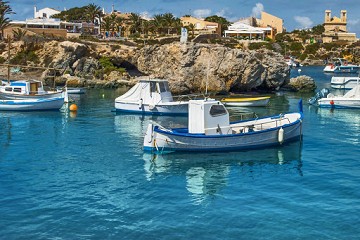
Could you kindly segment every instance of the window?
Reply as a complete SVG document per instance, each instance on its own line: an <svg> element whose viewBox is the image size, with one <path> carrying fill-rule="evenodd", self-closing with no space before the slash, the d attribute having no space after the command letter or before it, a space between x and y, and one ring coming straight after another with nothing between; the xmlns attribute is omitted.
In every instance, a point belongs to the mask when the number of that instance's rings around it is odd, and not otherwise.
<svg viewBox="0 0 360 240"><path fill-rule="evenodd" d="M14 91L15 92L21 93L21 88L14 88L13 92Z"/></svg>
<svg viewBox="0 0 360 240"><path fill-rule="evenodd" d="M226 115L227 113L227 112L224 106L222 105L213 105L212 107L211 105L210 111L210 115L214 117L219 116Z"/></svg>
<svg viewBox="0 0 360 240"><path fill-rule="evenodd" d="M156 82L150 82L150 91L152 92L156 92Z"/></svg>
<svg viewBox="0 0 360 240"><path fill-rule="evenodd" d="M169 90L168 85L164 82L159 82L159 88L161 93L164 92L170 91Z"/></svg>
<svg viewBox="0 0 360 240"><path fill-rule="evenodd" d="M5 91L12 92L12 88L11 87L7 87L6 86Z"/></svg>

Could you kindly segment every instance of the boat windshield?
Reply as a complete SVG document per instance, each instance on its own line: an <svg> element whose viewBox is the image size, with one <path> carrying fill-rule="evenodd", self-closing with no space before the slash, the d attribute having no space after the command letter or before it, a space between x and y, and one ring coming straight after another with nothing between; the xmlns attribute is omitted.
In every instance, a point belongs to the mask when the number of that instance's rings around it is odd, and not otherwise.
<svg viewBox="0 0 360 240"><path fill-rule="evenodd" d="M165 92L169 92L170 91L169 88L168 84L165 82L160 82L158 83L159 85L159 92L162 92L160 93Z"/></svg>
<svg viewBox="0 0 360 240"><path fill-rule="evenodd" d="M227 114L227 112L224 106L222 105L212 105L210 109L210 115L213 117L225 115Z"/></svg>

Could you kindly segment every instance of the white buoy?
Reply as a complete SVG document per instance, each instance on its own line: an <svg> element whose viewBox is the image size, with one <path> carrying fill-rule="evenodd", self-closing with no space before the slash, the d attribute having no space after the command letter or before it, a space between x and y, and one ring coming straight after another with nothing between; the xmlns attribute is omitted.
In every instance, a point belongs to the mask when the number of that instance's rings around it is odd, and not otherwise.
<svg viewBox="0 0 360 240"><path fill-rule="evenodd" d="M298 73L300 74L302 70L300 69L298 69Z"/></svg>
<svg viewBox="0 0 360 240"><path fill-rule="evenodd" d="M284 141L284 131L282 127L281 127L278 132L278 141L281 145Z"/></svg>

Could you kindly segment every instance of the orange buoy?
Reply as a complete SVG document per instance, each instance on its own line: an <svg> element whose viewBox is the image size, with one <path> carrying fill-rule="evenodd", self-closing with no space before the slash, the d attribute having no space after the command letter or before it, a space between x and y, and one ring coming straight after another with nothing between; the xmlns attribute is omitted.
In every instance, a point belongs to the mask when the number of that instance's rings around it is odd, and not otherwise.
<svg viewBox="0 0 360 240"><path fill-rule="evenodd" d="M330 102L331 105L334 105L334 101L332 99Z"/></svg>
<svg viewBox="0 0 360 240"><path fill-rule="evenodd" d="M77 111L78 109L78 108L76 104L71 104L69 108L70 111Z"/></svg>

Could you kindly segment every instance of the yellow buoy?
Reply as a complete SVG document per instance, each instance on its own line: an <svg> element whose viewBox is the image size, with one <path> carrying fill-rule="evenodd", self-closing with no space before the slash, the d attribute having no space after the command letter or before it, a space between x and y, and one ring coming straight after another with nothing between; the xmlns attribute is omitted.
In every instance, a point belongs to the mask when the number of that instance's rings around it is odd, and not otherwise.
<svg viewBox="0 0 360 240"><path fill-rule="evenodd" d="M70 111L77 111L78 109L78 108L76 104L71 104L69 108Z"/></svg>

